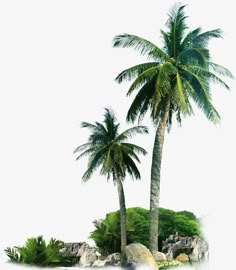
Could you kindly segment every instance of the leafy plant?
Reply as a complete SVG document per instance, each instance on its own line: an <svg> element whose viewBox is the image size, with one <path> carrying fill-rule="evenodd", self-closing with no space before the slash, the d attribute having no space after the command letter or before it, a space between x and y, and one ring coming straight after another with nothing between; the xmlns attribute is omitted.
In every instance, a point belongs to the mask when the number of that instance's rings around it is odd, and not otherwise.
<svg viewBox="0 0 236 270"><path fill-rule="evenodd" d="M159 211L159 240L158 238L159 250L163 249L162 248L162 241L164 240L172 234L178 232L180 236L192 236L196 235L200 236L201 232L200 225L193 213L185 211L180 212L176 212L168 209L160 208ZM119 219L119 211L115 212L108 213L104 219L94 221L95 230L90 234L90 238L94 240L101 254L106 255L116 252L120 252L120 242ZM138 242L148 247L149 245L149 210L143 208L137 207L132 208L128 208L127 211L126 221L127 239L127 244Z"/></svg>
<svg viewBox="0 0 236 270"><path fill-rule="evenodd" d="M18 262L32 265L45 266L72 266L75 261L75 257L65 257L59 252L63 247L62 242L57 240L53 238L50 239L48 245L46 243L42 236L27 238L25 245L21 247L14 247L12 248L8 247L4 250L6 254L12 262Z"/></svg>

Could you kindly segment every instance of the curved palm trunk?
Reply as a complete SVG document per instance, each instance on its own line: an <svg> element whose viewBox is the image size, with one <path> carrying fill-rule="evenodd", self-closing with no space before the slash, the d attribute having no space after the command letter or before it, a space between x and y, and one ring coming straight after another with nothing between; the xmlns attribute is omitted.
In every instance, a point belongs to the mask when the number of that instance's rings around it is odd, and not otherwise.
<svg viewBox="0 0 236 270"><path fill-rule="evenodd" d="M153 150L152 160L151 173L151 177L150 200L150 217L149 240L150 250L155 258L158 251L158 213L159 209L160 187L160 173L161 169L162 151L163 147L166 124L168 116L170 104L170 100L167 100L166 108L163 117L158 126L156 132Z"/></svg>
<svg viewBox="0 0 236 270"><path fill-rule="evenodd" d="M121 265L124 265L126 261L125 250L125 248L127 244L126 225L126 213L125 198L122 181L121 180L119 177L116 177L117 188L119 197L120 213L120 220L121 238Z"/></svg>

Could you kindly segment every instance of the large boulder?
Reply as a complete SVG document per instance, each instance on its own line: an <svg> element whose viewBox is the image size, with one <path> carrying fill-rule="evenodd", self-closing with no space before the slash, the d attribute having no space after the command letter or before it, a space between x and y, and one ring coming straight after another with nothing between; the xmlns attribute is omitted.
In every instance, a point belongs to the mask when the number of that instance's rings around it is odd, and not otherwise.
<svg viewBox="0 0 236 270"><path fill-rule="evenodd" d="M208 246L207 242L202 239L198 237L196 237L192 243L191 246L192 249L193 247L193 250L190 256L190 259L193 261L207 260L208 258Z"/></svg>
<svg viewBox="0 0 236 270"><path fill-rule="evenodd" d="M128 245L125 250L127 261L127 266L132 268L136 268L138 266L143 266L147 267L152 270L158 270L157 262L155 260L153 256L149 250L143 245L139 243L135 243Z"/></svg>
<svg viewBox="0 0 236 270"><path fill-rule="evenodd" d="M80 258L78 266L86 267L88 266L92 266L94 263L98 258L96 251L96 248L92 247L87 247L82 254Z"/></svg>

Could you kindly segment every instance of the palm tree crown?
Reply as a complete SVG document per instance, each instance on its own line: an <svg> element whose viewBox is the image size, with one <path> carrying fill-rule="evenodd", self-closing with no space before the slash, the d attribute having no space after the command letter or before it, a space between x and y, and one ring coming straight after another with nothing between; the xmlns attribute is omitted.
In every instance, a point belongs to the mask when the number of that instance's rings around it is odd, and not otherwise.
<svg viewBox="0 0 236 270"><path fill-rule="evenodd" d="M86 171L82 177L83 181L87 181L98 167L101 166L100 174L107 175L108 180L115 173L123 180L127 173L133 178L139 179L140 175L139 171L134 161L140 162L137 154L142 154L146 155L146 152L143 148L131 143L126 142L128 138L132 138L134 135L139 134L148 133L148 129L143 126L138 126L128 129L119 135L119 123L116 123L116 118L112 110L106 109L105 112L103 124L98 122L91 124L86 122L82 122L81 126L90 129L91 133L88 139L88 142L76 148L74 152L75 153L83 151L77 158L77 160L84 156L89 156L88 166Z"/></svg>
<svg viewBox="0 0 236 270"><path fill-rule="evenodd" d="M139 90L131 105L127 115L127 120L134 122L137 117L141 120L149 108L151 111L151 116L154 122L158 124L163 115L167 103L170 103L170 107L167 122L168 127L171 126L173 114L176 114L177 121L181 124L181 115L191 115L193 112L191 104L192 99L197 105L204 112L208 119L214 123L219 122L220 116L212 104L209 83L211 81L218 83L229 89L228 85L218 76L224 75L232 78L230 71L223 67L212 62L211 61L209 50L207 47L210 39L221 37L222 31L218 29L202 32L200 27L187 32L186 17L184 13L184 6L177 5L170 13L166 24L167 31L161 30L161 35L164 47L160 48L151 42L138 36L127 34L118 35L114 38L113 43L114 47L132 47L143 55L145 55L152 61L134 66L121 72L116 79L119 83L125 80L134 80L128 91L127 95L132 94L134 90Z"/></svg>

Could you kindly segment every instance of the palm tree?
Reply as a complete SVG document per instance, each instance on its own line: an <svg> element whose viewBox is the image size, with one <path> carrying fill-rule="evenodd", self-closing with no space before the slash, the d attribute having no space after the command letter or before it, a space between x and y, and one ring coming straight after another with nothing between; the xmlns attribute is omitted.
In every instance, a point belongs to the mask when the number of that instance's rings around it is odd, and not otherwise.
<svg viewBox="0 0 236 270"><path fill-rule="evenodd" d="M82 122L81 126L90 129L91 133L88 139L88 142L76 148L74 152L75 153L83 151L77 158L77 160L85 156L89 156L88 165L87 169L81 179L85 182L90 179L94 171L100 166L102 167L100 171L101 175L106 175L108 179L112 176L113 178L114 184L116 184L119 198L120 212L121 245L121 259L122 265L125 261L125 249L127 241L126 232L126 214L125 197L123 187L123 181L125 178L127 173L133 178L140 179L140 173L134 161L140 162L138 154L146 155L147 152L142 148L134 144L127 142L127 139L132 137L137 134L148 133L148 129L143 126L137 126L126 130L120 134L118 133L120 124L116 122L116 118L112 110L106 109L103 123L95 122L95 124L91 124L86 122Z"/></svg>
<svg viewBox="0 0 236 270"><path fill-rule="evenodd" d="M131 47L147 57L149 62L139 64L125 70L118 75L116 79L118 83L128 80L134 80L127 92L128 97L136 90L138 91L127 113L127 120L133 122L137 119L141 121L149 109L156 131L152 157L151 176L150 199L150 249L154 256L158 250L158 214L160 191L160 178L162 154L164 140L165 130L169 131L172 124L172 119L175 114L178 123L181 124L182 116L191 115L194 113L190 102L194 101L197 105L204 113L209 120L215 124L219 122L220 117L212 103L210 88L209 82L217 83L229 90L229 87L219 76L227 76L232 78L230 71L223 67L212 62L209 54L208 43L211 38L220 38L222 34L220 29L203 32L200 27L190 31L186 24L186 18L183 5L175 5L169 14L166 24L167 30L165 31L161 30L161 35L163 42L162 48L143 38L134 35L126 34L122 34L114 37L113 42L113 47Z"/></svg>

